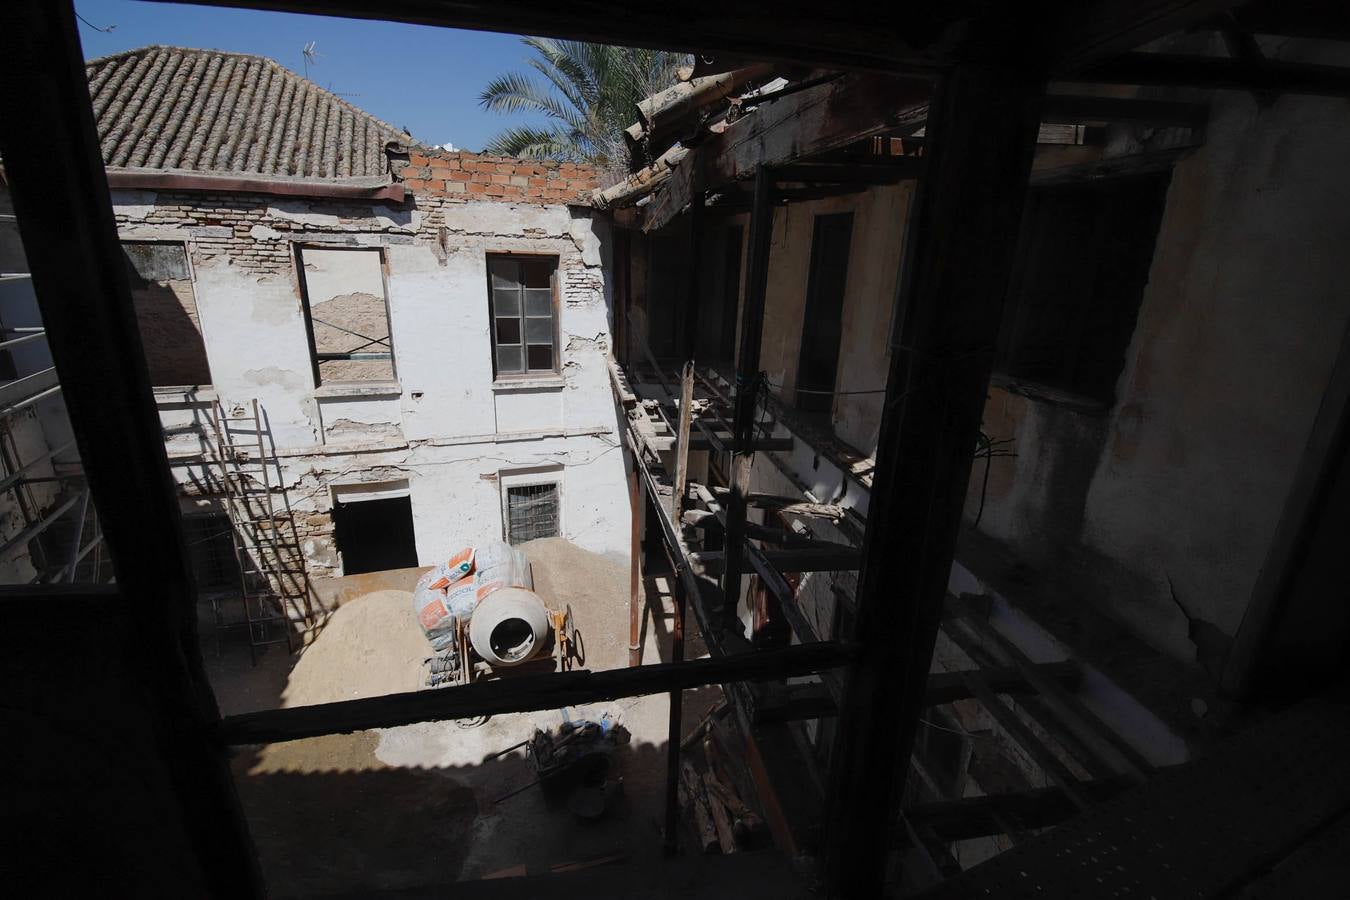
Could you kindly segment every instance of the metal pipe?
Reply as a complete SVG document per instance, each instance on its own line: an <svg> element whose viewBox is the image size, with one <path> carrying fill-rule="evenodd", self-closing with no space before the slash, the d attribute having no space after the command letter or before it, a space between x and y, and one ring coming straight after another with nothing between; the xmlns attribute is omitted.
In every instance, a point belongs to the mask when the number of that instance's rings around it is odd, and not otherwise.
<svg viewBox="0 0 1350 900"><path fill-rule="evenodd" d="M70 440L27 463L0 481L0 492L4 492L23 478L23 475L34 467L61 453L74 446L74 440Z"/></svg>
<svg viewBox="0 0 1350 900"><path fill-rule="evenodd" d="M17 346L45 337L45 329L42 329L25 335L21 337L0 342L0 350L8 349Z"/></svg>
<svg viewBox="0 0 1350 900"><path fill-rule="evenodd" d="M43 532L61 516L78 502L83 494L72 497L49 512L43 519L20 532L0 546L0 558L4 557L14 548L31 540Z"/></svg>

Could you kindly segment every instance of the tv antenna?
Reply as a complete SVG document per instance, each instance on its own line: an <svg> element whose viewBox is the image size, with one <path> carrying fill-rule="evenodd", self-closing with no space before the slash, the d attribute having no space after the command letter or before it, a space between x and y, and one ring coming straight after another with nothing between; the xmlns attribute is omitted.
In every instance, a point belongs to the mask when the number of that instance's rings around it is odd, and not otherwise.
<svg viewBox="0 0 1350 900"><path fill-rule="evenodd" d="M311 63L317 64L322 55L316 52L316 41L310 41L303 46L302 53L304 63L305 77L309 78L309 67Z"/></svg>

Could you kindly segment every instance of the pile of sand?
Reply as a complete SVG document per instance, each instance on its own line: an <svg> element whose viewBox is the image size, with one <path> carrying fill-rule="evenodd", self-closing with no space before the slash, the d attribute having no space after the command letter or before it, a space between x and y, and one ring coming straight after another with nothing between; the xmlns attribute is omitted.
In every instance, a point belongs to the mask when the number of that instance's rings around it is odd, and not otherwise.
<svg viewBox="0 0 1350 900"><path fill-rule="evenodd" d="M338 608L312 643L304 651L290 675L282 700L282 707L294 707L418 690L421 685L423 661L433 653L415 616L411 592L384 590L367 594Z"/></svg>
<svg viewBox="0 0 1350 900"><path fill-rule="evenodd" d="M550 608L563 611L570 605L586 653L584 666L591 669L606 669L626 666L630 594L630 572L626 564L583 549L560 537L534 540L518 546L530 561L535 590Z"/></svg>
<svg viewBox="0 0 1350 900"><path fill-rule="evenodd" d="M282 707L295 707L418 690L422 688L423 663L433 652L416 618L410 591L382 590L363 595L339 606L296 663L282 696ZM536 591L550 608L562 610L571 605L587 669L603 669L627 666L629 572L626 565L582 549L561 538L547 538L520 545L531 565ZM384 769L374 753L379 743L378 732L366 731L270 745L261 749L251 773Z"/></svg>

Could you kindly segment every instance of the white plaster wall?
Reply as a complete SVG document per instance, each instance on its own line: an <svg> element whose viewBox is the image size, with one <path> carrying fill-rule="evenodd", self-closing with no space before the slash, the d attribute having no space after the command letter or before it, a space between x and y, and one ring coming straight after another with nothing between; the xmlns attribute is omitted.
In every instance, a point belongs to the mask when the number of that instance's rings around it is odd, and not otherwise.
<svg viewBox="0 0 1350 900"><path fill-rule="evenodd" d="M1284 95L1264 109L1244 92L1216 92L1204 146L1175 166L1146 293L1111 412L1094 416L995 389L985 410L985 429L998 438L1014 438L1017 458L995 460L981 530L1016 547L1051 539L1052 562L1079 540L1092 559L1078 568L1111 573L1092 594L1113 614L1154 645L1184 659L1195 654L1171 592L1194 614L1233 634L1247 607L1350 315L1350 256L1343 247L1350 230L1350 124L1342 100ZM1343 63L1312 52L1312 44L1270 43L1266 51L1312 62ZM977 462L965 512L975 513L984 463Z"/></svg>
<svg viewBox="0 0 1350 900"><path fill-rule="evenodd" d="M324 574L336 562L327 521L330 484L408 479L419 561L430 565L457 541L501 537L500 472L539 466L561 466L563 534L587 549L627 558L629 510L616 413L605 366L610 344L609 291L602 264L609 252L607 227L583 210L525 204L457 203L405 213L384 209L371 218L384 231L343 233L344 220L318 202L268 202L265 212L277 226L254 224L246 232L260 249L286 241L384 247L397 380L394 385L315 385L296 278L246 272L229 253L195 247L196 290L215 391L227 410L259 398L282 460L284 485L298 520L309 527L302 543L315 573ZM559 259L560 373L528 387L494 390L485 255L496 252L551 254ZM192 252L200 227L167 223L152 192L116 199L125 237L185 241ZM172 452L195 453L194 439L184 430L201 411L165 396L160 405ZM173 470L187 491L201 475L201 465L184 459ZM421 240L410 236L425 225Z"/></svg>
<svg viewBox="0 0 1350 900"><path fill-rule="evenodd" d="M853 224L842 318L842 335L832 422L838 437L868 454L875 451L883 393L846 393L850 392L884 391L889 361L888 340L912 182L873 188L861 193L818 201L790 204L775 213L765 321L761 346L761 366L782 397L792 400L802 340L813 339L804 321L815 216L852 211Z"/></svg>

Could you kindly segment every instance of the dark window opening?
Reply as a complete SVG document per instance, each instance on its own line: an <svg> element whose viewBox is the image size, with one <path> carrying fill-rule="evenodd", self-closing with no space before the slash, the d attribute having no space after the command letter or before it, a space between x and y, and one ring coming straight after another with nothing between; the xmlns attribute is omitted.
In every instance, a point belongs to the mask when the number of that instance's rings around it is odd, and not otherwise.
<svg viewBox="0 0 1350 900"><path fill-rule="evenodd" d="M559 496L557 483L507 487L506 507L507 529L506 540L511 544L518 544L539 538L559 536Z"/></svg>
<svg viewBox="0 0 1350 900"><path fill-rule="evenodd" d="M820 215L815 218L810 269L796 382L796 406L803 411L829 412L832 407L842 334L842 318L853 218L852 213Z"/></svg>
<svg viewBox="0 0 1350 900"><path fill-rule="evenodd" d="M490 256L488 261L494 350L494 370L497 377L535 373L556 373L558 369L555 311L557 262L555 258L531 258Z"/></svg>
<svg viewBox="0 0 1350 900"><path fill-rule="evenodd" d="M418 565L410 498L395 497L334 504L333 512L335 543L342 557L344 575L414 567Z"/></svg>
<svg viewBox="0 0 1350 900"><path fill-rule="evenodd" d="M720 356L723 360L732 361L736 355L737 326L742 275L743 230L741 226L728 226L725 235L721 298L722 305L721 314Z"/></svg>
<svg viewBox="0 0 1350 900"><path fill-rule="evenodd" d="M211 379L204 340L185 248L182 243L146 242L123 242L123 248L135 313L152 386L185 386L211 384Z"/></svg>
<svg viewBox="0 0 1350 900"><path fill-rule="evenodd" d="M1149 272L1171 174L1035 189L1029 194L1003 331L999 371L1005 375L1108 404L1114 402L1115 384L1123 367Z"/></svg>

